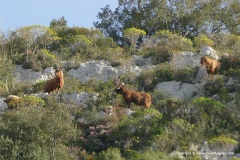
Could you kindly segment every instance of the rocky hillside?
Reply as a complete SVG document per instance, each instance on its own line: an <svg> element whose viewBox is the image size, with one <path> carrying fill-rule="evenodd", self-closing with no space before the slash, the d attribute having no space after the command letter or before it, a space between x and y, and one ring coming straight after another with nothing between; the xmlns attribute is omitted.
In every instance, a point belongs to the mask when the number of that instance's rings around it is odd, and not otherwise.
<svg viewBox="0 0 240 160"><path fill-rule="evenodd" d="M104 82L113 80L120 75L132 73L137 76L144 72L150 71L157 67L151 59L152 58L143 58L143 57L134 55L131 60L124 60L120 66L112 66L111 63L105 60L93 61L89 61L85 63L75 62L74 61L68 62L61 62L60 66L62 66L64 73L67 77L76 79L83 83L94 80L95 81L102 81ZM188 100L192 99L196 97L204 96L204 83L208 76L207 72L205 67L200 67L200 60L201 56L206 55L219 59L215 51L210 47L203 47L200 53L187 52L183 52L179 54L175 54L169 62L176 70L179 69L193 68L197 67L200 68L198 72L194 78L189 83L174 80L161 82L156 84L155 89L157 91L166 93L170 97L174 97L183 100ZM21 65L17 65L14 74L17 82L33 84L37 84L39 82L48 80L54 76L54 67L49 67L41 71L37 72L32 69L23 69ZM94 101L95 100L98 93L94 96L93 93L82 92L80 93L62 93L62 99L64 103L69 103L70 99L74 104L81 105L85 105L92 97ZM1 110L6 109L6 105L3 101L4 97L1 97ZM41 92L32 94L41 97L47 95ZM228 84L233 82L227 82Z"/></svg>
<svg viewBox="0 0 240 160"><path fill-rule="evenodd" d="M54 98L62 103L69 108L90 109L98 106L96 115L102 117L109 118L109 116L116 116L120 119L125 116L130 117L139 114L139 109L136 105L132 105L128 110L121 96L116 96L113 91L116 87L111 84L113 80L122 75L122 79L127 85L131 89L148 92L153 96L153 103L150 110L140 111L144 118L135 117L137 121L142 121L146 124L149 119L152 122L162 119L171 123L167 124L167 128L179 134L190 134L190 130L194 128L192 124L181 118L181 114L185 115L189 121L197 122L201 121L201 117L195 119L194 114L202 115L201 110L204 109L206 113L210 112L220 117L226 113L218 112L217 107L230 107L235 111L239 101L237 98L240 86L238 78L222 74L214 75L208 75L206 67L200 65L200 59L204 54L219 60L224 55L220 55L210 47L203 47L199 53L191 52L181 52L177 54L173 54L170 60L166 62L156 64L152 58L134 55L130 59L122 60L120 65L114 65L110 62L105 60L94 60L81 63L77 61L62 61L59 65L63 69L65 81L65 85L60 94L61 95L53 95ZM227 136L220 137L209 140L206 136L200 141L194 140L185 151L173 148L167 156L183 159L190 154L195 154L206 153L197 156L203 159L229 159L228 153L237 156L237 141L228 137L230 135L226 132ZM31 86L25 94L25 96L34 96L44 100L52 96L42 92L42 87L45 81L54 76L54 67L49 67L41 71L35 71L32 69L23 69L22 65L16 65L14 72L15 81L20 84L28 84ZM89 141L90 135L97 139L103 135L107 137L113 134L118 134L111 130L113 124L108 123L104 125L91 126L90 121L84 116L71 115L79 125L88 126L81 138L85 141ZM171 142L169 137L163 141L162 138L157 139L158 142L151 142L150 146L158 148L161 147L161 143L167 143L169 142L172 148L177 142ZM0 108L3 113L8 110L7 104L3 101L6 97L0 97ZM130 133L134 135L137 131L138 124L130 124ZM162 80L154 81L154 77L148 78L153 74ZM86 144L83 145L90 151L95 150ZM217 121L214 121L215 125L224 125ZM215 107L216 111L204 107ZM218 153L215 155L208 155L207 153ZM224 155L217 155L224 150ZM147 143L142 139L140 139L141 143ZM174 75L170 71L177 71ZM159 66L162 70L159 74ZM39 85L38 89L33 88ZM161 68L163 66L167 66L167 68ZM176 117L173 121L171 117ZM123 118L121 123L125 123ZM140 133L144 135L150 133ZM222 142L224 138L227 142ZM222 90L224 87L227 92ZM139 83L139 86L134 86ZM214 117L209 116L210 119ZM165 133L167 131L160 131ZM103 144L108 142L101 142Z"/></svg>

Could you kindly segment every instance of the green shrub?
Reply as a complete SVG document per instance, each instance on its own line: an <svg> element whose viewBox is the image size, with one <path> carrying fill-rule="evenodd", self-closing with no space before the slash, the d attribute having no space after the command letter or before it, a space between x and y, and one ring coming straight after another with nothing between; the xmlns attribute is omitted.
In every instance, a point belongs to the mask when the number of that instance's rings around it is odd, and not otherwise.
<svg viewBox="0 0 240 160"><path fill-rule="evenodd" d="M223 57L219 60L221 64L221 69L220 71L225 74L228 74L228 72L230 69L235 70L239 69L240 67L240 57L236 55L231 55L227 57Z"/></svg>
<svg viewBox="0 0 240 160"><path fill-rule="evenodd" d="M240 160L240 158L238 158L234 156L235 157L230 158L230 160Z"/></svg>
<svg viewBox="0 0 240 160"><path fill-rule="evenodd" d="M24 96L26 97L21 97L17 100L19 101L14 101L10 102L9 106L10 105L14 107L13 108L21 109L25 110L27 108L39 107L43 107L44 105L44 101L42 99L35 96Z"/></svg>
<svg viewBox="0 0 240 160"><path fill-rule="evenodd" d="M29 94L32 94L33 92L33 84L29 83L26 83L21 81L19 82L14 81L12 82L11 83L11 87L10 85L9 90L11 90L11 94L22 96Z"/></svg>
<svg viewBox="0 0 240 160"><path fill-rule="evenodd" d="M184 68L186 69L179 69L175 71L175 79L178 81L180 81L184 83L193 83L193 81L195 78L195 73L196 69L194 68L195 69L188 68Z"/></svg>
<svg viewBox="0 0 240 160"><path fill-rule="evenodd" d="M143 48L139 53L141 56L142 54L144 59L145 58L151 57L153 62L153 64L159 64L170 60L171 58L171 54L172 54L171 50L166 47L157 46L155 47L147 48Z"/></svg>
<svg viewBox="0 0 240 160"><path fill-rule="evenodd" d="M157 83L166 81L170 81L175 80L175 73L174 71L168 63L164 63L155 67L154 69L150 70L144 71L137 77L136 78L137 84L138 82L138 87L139 89L143 89L148 92L153 90Z"/></svg>
<svg viewBox="0 0 240 160"><path fill-rule="evenodd" d="M199 97L201 98L194 99L191 103L192 107L193 106L192 110L192 115L189 117L191 121L191 123L201 126L203 132L204 132L205 136L212 136L218 134L222 134L226 132L230 132L235 130L235 129L239 127L239 123L238 125L240 119L237 115L239 114L239 110L238 108L233 106L230 108L229 107L224 105L220 102L203 97Z"/></svg>
<svg viewBox="0 0 240 160"><path fill-rule="evenodd" d="M123 153L123 157L129 160L136 160L140 159L141 155L138 151L129 149L126 149Z"/></svg>
<svg viewBox="0 0 240 160"><path fill-rule="evenodd" d="M160 46L164 46L170 49L172 50L170 51L184 51L188 50L189 51L193 49L193 44L191 40L180 35L172 33L167 30L161 30L156 32L154 38L159 39L158 45Z"/></svg>
<svg viewBox="0 0 240 160"><path fill-rule="evenodd" d="M145 150L145 151L141 153L140 158L137 160L179 160L182 158L178 158L177 155L170 156L165 153L161 152L157 150Z"/></svg>
<svg viewBox="0 0 240 160"><path fill-rule="evenodd" d="M151 109L145 109L144 111L141 109L136 110L132 115L133 116L124 116L120 121L120 123L117 128L113 131L112 136L111 136L113 141L117 141L119 143L115 144L125 148L126 149L131 149L138 150L143 149L143 148L148 146L155 135L161 133L162 130L161 123L162 114L158 111L154 109L150 108Z"/></svg>
<svg viewBox="0 0 240 160"><path fill-rule="evenodd" d="M235 78L239 81L237 82L240 82L240 69L239 68L235 69L230 68L225 74L226 76Z"/></svg>
<svg viewBox="0 0 240 160"><path fill-rule="evenodd" d="M15 159L17 157L19 148L21 146L17 146L13 140L11 138L5 137L2 135L0 137L0 159L4 160L5 159Z"/></svg>
<svg viewBox="0 0 240 160"><path fill-rule="evenodd" d="M23 56L24 62L22 63L22 67L25 69L33 69L35 71L41 71L42 69L41 62L37 60L37 55L35 54L24 54Z"/></svg>
<svg viewBox="0 0 240 160"><path fill-rule="evenodd" d="M192 103L197 107L208 110L216 111L223 108L223 106L220 102L213 100L209 98L201 97L198 98L193 100Z"/></svg>
<svg viewBox="0 0 240 160"><path fill-rule="evenodd" d="M13 56L12 57L13 63L17 65L21 65L25 62L25 58L24 58L23 54L17 54Z"/></svg>
<svg viewBox="0 0 240 160"><path fill-rule="evenodd" d="M40 71L48 67L55 66L57 62L57 60L56 56L48 52L50 51L46 50L40 50L35 54L23 54L22 57L23 61L22 66L24 69L33 69L35 71Z"/></svg>
<svg viewBox="0 0 240 160"><path fill-rule="evenodd" d="M194 43L196 46L202 48L200 47L207 46L213 46L214 45L214 41L210 39L205 35L204 34L200 34L199 36L194 38Z"/></svg>
<svg viewBox="0 0 240 160"><path fill-rule="evenodd" d="M109 148L105 151L102 151L98 156L96 159L97 160L124 160L126 159L122 157L121 154L120 150L117 148Z"/></svg>
<svg viewBox="0 0 240 160"><path fill-rule="evenodd" d="M32 92L34 93L38 93L43 91L44 86L46 82L47 81L41 80L37 82L33 85L33 89Z"/></svg>
<svg viewBox="0 0 240 160"><path fill-rule="evenodd" d="M174 71L168 63L164 63L160 65L154 69L153 82L155 84L160 83L158 82L171 81L175 79Z"/></svg>
<svg viewBox="0 0 240 160"><path fill-rule="evenodd" d="M166 120L172 120L172 118L176 115L176 111L181 108L182 102L180 100L169 98L165 98L161 100L160 100L155 104L155 108L159 110L163 115L163 119Z"/></svg>
<svg viewBox="0 0 240 160"><path fill-rule="evenodd" d="M48 67L56 66L56 65L58 61L58 58L55 56L56 55L51 53L47 50L43 50L43 49L39 51L38 54L37 60L41 62L41 67L44 69Z"/></svg>
<svg viewBox="0 0 240 160"><path fill-rule="evenodd" d="M221 136L210 139L209 142L210 147L216 150L221 151L234 151L235 148L236 150L238 143L239 142L231 138L224 135L221 135Z"/></svg>
<svg viewBox="0 0 240 160"><path fill-rule="evenodd" d="M205 91L205 95L209 96L212 95L216 94L220 92L220 90L222 90L224 86L224 82L223 78L219 78L215 79L213 77L209 77L211 78L207 80L205 86L204 84Z"/></svg>
<svg viewBox="0 0 240 160"><path fill-rule="evenodd" d="M43 105L43 101L36 97L31 96L27 97L23 97L24 106L29 105L27 109L24 107L18 110L12 110L1 114L0 129L1 134L0 141L0 153L5 152L4 155L13 157L8 159L69 159L71 155L67 153L67 145L70 141L75 135L75 128L72 122L71 116L67 108L59 103L54 102L48 103L47 107L38 107ZM6 151L6 146L8 148Z"/></svg>

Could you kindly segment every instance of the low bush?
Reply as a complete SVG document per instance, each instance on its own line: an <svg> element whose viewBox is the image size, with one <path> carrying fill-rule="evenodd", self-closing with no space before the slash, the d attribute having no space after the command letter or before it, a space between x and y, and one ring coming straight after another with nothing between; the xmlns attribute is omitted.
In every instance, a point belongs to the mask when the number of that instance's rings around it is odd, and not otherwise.
<svg viewBox="0 0 240 160"><path fill-rule="evenodd" d="M222 90L224 86L224 82L223 78L219 78L215 79L212 77L210 77L207 81L205 85L204 84L205 91L205 95L210 96L218 93Z"/></svg>

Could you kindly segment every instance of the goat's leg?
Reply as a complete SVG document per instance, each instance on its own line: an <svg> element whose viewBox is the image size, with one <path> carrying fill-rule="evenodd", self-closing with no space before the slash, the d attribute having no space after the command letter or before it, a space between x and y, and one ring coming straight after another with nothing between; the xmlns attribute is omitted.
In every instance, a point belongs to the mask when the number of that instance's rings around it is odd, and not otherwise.
<svg viewBox="0 0 240 160"><path fill-rule="evenodd" d="M130 104L132 103L127 103L127 106L130 110Z"/></svg>

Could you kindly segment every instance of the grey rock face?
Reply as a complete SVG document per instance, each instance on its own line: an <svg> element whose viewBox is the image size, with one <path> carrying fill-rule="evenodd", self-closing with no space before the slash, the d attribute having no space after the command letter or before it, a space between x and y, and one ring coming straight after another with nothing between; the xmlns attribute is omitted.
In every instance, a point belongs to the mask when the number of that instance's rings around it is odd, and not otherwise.
<svg viewBox="0 0 240 160"><path fill-rule="evenodd" d="M181 100L188 100L196 96L198 96L202 94L202 86L200 84L196 84L184 83L174 81L170 81L168 82L162 82L157 84L155 88L157 91L166 93L169 97L173 97L177 98Z"/></svg>

